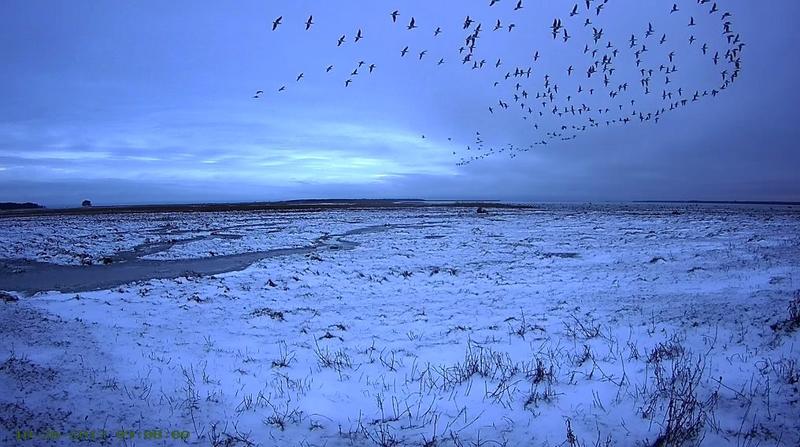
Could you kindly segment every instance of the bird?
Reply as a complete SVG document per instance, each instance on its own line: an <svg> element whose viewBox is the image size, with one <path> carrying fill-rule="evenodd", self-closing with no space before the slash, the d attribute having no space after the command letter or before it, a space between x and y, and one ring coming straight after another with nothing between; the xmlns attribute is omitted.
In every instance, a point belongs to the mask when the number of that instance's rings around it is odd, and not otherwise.
<svg viewBox="0 0 800 447"><path fill-rule="evenodd" d="M376 65L375 64L371 64L367 67L369 68L369 74L370 72L371 74L376 67Z"/></svg>
<svg viewBox="0 0 800 447"><path fill-rule="evenodd" d="M435 37L442 33L442 31L440 27L437 27L434 33L434 37Z"/></svg>
<svg viewBox="0 0 800 447"><path fill-rule="evenodd" d="M300 81L304 76L304 72L303 74L302 72L297 76L296 81Z"/></svg>
<svg viewBox="0 0 800 447"><path fill-rule="evenodd" d="M473 22L473 20L468 16L467 16L464 22L463 29L466 29L470 27Z"/></svg>
<svg viewBox="0 0 800 447"><path fill-rule="evenodd" d="M514 9L514 11L515 11L519 10L523 8L523 0L518 0L518 1Z"/></svg>
<svg viewBox="0 0 800 447"><path fill-rule="evenodd" d="M345 87L348 87L352 82L352 80L351 79L347 79L345 82Z"/></svg>
<svg viewBox="0 0 800 447"><path fill-rule="evenodd" d="M401 57L405 56L408 51L409 51L409 47L407 45L401 52Z"/></svg>
<svg viewBox="0 0 800 447"><path fill-rule="evenodd" d="M346 35L342 35L338 40L337 47L342 45L345 41L346 37Z"/></svg>
<svg viewBox="0 0 800 447"><path fill-rule="evenodd" d="M313 24L313 16L310 15L305 24L306 26L305 30L309 30L310 28Z"/></svg>
<svg viewBox="0 0 800 447"><path fill-rule="evenodd" d="M362 31L363 30L359 29L355 37L355 42L357 42L363 38Z"/></svg>
<svg viewBox="0 0 800 447"><path fill-rule="evenodd" d="M333 65L329 65L326 69L326 73L331 71L334 67Z"/></svg>
<svg viewBox="0 0 800 447"><path fill-rule="evenodd" d="M673 4L672 8L670 12L670 13L674 13L679 11L677 4Z"/></svg>
<svg viewBox="0 0 800 447"><path fill-rule="evenodd" d="M412 30L413 29L418 27L415 24L415 19L416 18L412 17L408 26L407 27L408 30Z"/></svg>
<svg viewBox="0 0 800 447"><path fill-rule="evenodd" d="M275 20L273 22L272 31L275 31L280 24L281 26L281 22L283 17L281 16L280 16Z"/></svg>
<svg viewBox="0 0 800 447"><path fill-rule="evenodd" d="M399 12L397 9L390 14L392 18L393 23L396 23L397 17L399 16Z"/></svg>

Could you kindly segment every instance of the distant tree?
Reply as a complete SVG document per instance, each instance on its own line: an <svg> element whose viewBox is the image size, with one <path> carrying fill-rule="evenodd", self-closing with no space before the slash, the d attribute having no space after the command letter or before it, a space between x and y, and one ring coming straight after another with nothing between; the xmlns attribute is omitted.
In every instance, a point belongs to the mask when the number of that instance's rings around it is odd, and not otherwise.
<svg viewBox="0 0 800 447"><path fill-rule="evenodd" d="M91 207L92 205L91 201L89 200L84 200L82 203L82 207Z"/></svg>

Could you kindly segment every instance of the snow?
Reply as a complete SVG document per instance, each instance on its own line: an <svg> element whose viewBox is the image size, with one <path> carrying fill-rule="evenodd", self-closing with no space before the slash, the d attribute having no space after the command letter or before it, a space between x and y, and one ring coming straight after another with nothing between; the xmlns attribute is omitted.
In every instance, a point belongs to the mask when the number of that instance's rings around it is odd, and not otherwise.
<svg viewBox="0 0 800 447"><path fill-rule="evenodd" d="M118 430L135 431L127 445L174 445L169 434L185 432L191 445L607 445L654 445L656 441L706 445L797 445L800 441L800 323L791 323L791 303L800 300L800 213L788 207L625 205L553 205L529 209L493 209L485 216L463 208L415 208L283 213L188 213L0 218L1 257L69 264L132 252L143 243L190 240L144 256L151 259L184 259L308 245L329 234L314 253L264 258L244 270L215 275L139 281L107 290L76 293L43 292L0 304L4 349L0 360L0 418L9 444L19 430L61 432L60 440L47 445L72 444L69 433L106 430L115 444ZM157 428L167 435L161 441L136 437Z"/></svg>

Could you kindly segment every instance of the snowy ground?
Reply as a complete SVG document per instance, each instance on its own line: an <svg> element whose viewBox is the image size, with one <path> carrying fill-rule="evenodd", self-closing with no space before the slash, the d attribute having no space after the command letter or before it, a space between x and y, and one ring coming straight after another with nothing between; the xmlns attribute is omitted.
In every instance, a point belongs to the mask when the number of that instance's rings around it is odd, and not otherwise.
<svg viewBox="0 0 800 447"><path fill-rule="evenodd" d="M0 219L0 257L71 264L130 261L132 253L154 259L213 256L311 244L328 233L323 246L311 253L265 258L244 270L209 276L140 281L108 290L66 294L52 291L0 301L0 390L0 439L4 445L71 445L92 435L112 445L425 445L430 446L515 445L796 445L800 444L800 213L793 208L634 205L626 206L549 206L534 210L493 210L487 215L451 208L280 213L184 213ZM160 253L141 249L142 244L183 240ZM337 236L362 227L370 230ZM61 433L57 442L43 439Z"/></svg>

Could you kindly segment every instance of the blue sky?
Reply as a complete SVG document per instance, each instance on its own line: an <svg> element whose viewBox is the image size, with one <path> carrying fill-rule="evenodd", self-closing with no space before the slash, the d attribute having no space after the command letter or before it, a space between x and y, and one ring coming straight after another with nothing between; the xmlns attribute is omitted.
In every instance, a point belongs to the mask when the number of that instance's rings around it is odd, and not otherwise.
<svg viewBox="0 0 800 447"><path fill-rule="evenodd" d="M525 0L523 10L513 11L516 1L504 0L491 7L483 0L458 2L341 0L337 1L174 1L7 1L0 3L0 97L0 201L35 201L52 206L75 205L85 198L104 204L269 200L317 197L398 197L527 200L632 200L643 199L800 200L800 160L796 112L800 97L795 83L800 34L793 20L800 16L800 2L718 1L721 12L713 14L693 0L678 2L680 12L669 14L673 1L610 0L600 15L568 17L575 2ZM730 10L732 27L745 43L740 78L716 98L707 97L664 115L659 121L594 127L570 141L554 140L517 155L497 154L463 166L456 163L475 152L475 133L479 131L486 147L523 146L546 138L545 132L578 122L549 113L523 120L517 111L487 111L501 99L513 103L513 87L502 75L516 67L532 67L529 92L543 91L543 76L595 110L635 99L637 110L655 110L663 104L660 85L644 96L628 40L632 33L643 41L648 21L657 29L648 42L647 66L658 68L672 50L679 68L666 89L709 90L720 85L720 70L698 51L703 42L713 50L727 48L719 14ZM591 61L582 51L595 26L604 30L599 50L609 41L620 51L612 84L630 83L630 92L618 100L576 93L577 85L593 85L584 72ZM477 70L462 62L458 51L467 32L461 28L466 15L483 24L475 60L486 59L486 67ZM568 43L553 39L548 26L558 16L573 37ZM497 19L516 28L491 31ZM273 33L272 20L283 15L283 23ZM395 8L401 11L396 25L388 15ZM315 24L306 32L304 22L313 13ZM419 28L405 29L412 15ZM688 17L695 17L698 26L687 28ZM359 27L365 39L352 42ZM260 99L251 98L256 90L265 90ZM399 57L404 46L410 47L407 57ZM661 84L663 75L656 73L653 82ZM365 65L349 76L362 59ZM346 43L336 47L342 33ZM690 33L698 40L689 46Z"/></svg>

